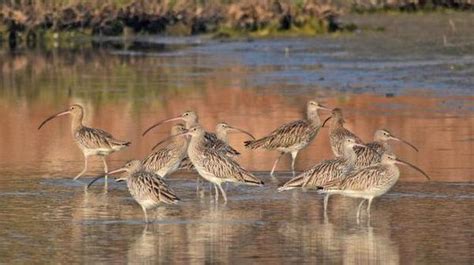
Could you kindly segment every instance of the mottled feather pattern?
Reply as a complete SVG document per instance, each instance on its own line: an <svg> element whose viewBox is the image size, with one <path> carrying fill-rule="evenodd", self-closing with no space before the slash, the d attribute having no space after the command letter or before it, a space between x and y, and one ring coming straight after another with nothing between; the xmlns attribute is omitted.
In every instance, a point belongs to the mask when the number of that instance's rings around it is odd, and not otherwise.
<svg viewBox="0 0 474 265"><path fill-rule="evenodd" d="M357 157L357 160L355 166L358 168L362 168L377 164L381 162L381 159L382 155L385 151L385 149L383 145L377 142L372 142L367 144L366 143L366 147L355 147L354 149L356 153Z"/></svg>
<svg viewBox="0 0 474 265"><path fill-rule="evenodd" d="M195 169L194 166L188 156L184 157L181 161L179 165L179 169L184 170L193 170Z"/></svg>
<svg viewBox="0 0 474 265"><path fill-rule="evenodd" d="M95 149L102 148L111 149L115 146L129 146L130 142L123 141L112 138L114 137L109 133L100 129L86 127L82 126L81 128L77 130L74 134L75 138L80 145L85 148L91 149Z"/></svg>
<svg viewBox="0 0 474 265"><path fill-rule="evenodd" d="M347 165L347 160L343 158L336 158L338 159L326 160L321 162L292 179L286 183L282 186L281 190L298 187L315 188L319 187L331 181L338 180L342 180L345 176L351 169Z"/></svg>
<svg viewBox="0 0 474 265"><path fill-rule="evenodd" d="M206 132L204 136L205 140L206 147L216 150L228 155L235 156L240 155L240 153L228 144L221 140L217 138L217 134L213 133Z"/></svg>
<svg viewBox="0 0 474 265"><path fill-rule="evenodd" d="M363 144L363 141L357 136L348 130L342 127L341 127L332 131L329 136L330 140L330 144L333 152L337 157L342 156L344 151L344 140L348 138L352 138L356 140L356 143Z"/></svg>
<svg viewBox="0 0 474 265"><path fill-rule="evenodd" d="M303 144L303 146L307 145L314 139L318 132L321 126L316 126L312 125L309 121L305 120L299 120L284 125L280 127L275 130L269 135L260 139L256 140L246 141L245 146L252 149L260 148L264 148L270 150L281 148L289 148L295 145Z"/></svg>
<svg viewBox="0 0 474 265"><path fill-rule="evenodd" d="M147 200L154 201L157 205L161 202L168 204L174 204L179 201L179 199L174 191L160 178L156 175L150 172L142 171L134 173L127 179L127 184L129 188L131 194L133 198L139 202L142 202Z"/></svg>
<svg viewBox="0 0 474 265"><path fill-rule="evenodd" d="M143 165L145 169L149 171L156 172L166 167L170 167L171 168L173 164L178 163L186 156L186 151L187 143L183 143L183 145L170 144L152 153L147 157L143 161Z"/></svg>
<svg viewBox="0 0 474 265"><path fill-rule="evenodd" d="M329 183L324 186L324 190L341 190L362 191L366 191L369 189L376 189L386 187L387 183L391 182L396 182L396 179L394 180L389 173L389 166L380 164L361 169L354 172L348 175L343 181L339 182Z"/></svg>
<svg viewBox="0 0 474 265"><path fill-rule="evenodd" d="M263 182L246 170L242 168L239 164L227 156L223 155L215 150L204 147L201 151L201 159L197 159L200 161L199 166L201 168L208 172L217 178L225 179L229 181L243 182L248 184L263 185Z"/></svg>

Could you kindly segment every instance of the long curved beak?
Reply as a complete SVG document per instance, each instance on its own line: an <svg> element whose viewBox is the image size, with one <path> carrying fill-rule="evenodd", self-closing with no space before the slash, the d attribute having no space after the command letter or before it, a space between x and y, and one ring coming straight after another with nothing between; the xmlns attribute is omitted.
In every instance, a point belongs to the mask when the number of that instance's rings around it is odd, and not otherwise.
<svg viewBox="0 0 474 265"><path fill-rule="evenodd" d="M120 168L109 172L107 172L103 175L101 175L95 178L87 185L87 189L94 183L98 180L105 177L107 175L111 175L116 173L128 171L127 170L126 168Z"/></svg>
<svg viewBox="0 0 474 265"><path fill-rule="evenodd" d="M325 106L320 104L319 106L319 110L320 109L328 111L329 111L333 110Z"/></svg>
<svg viewBox="0 0 474 265"><path fill-rule="evenodd" d="M246 131L239 128L233 127L229 127L232 129L236 131L247 135L253 139L254 140L256 139L253 135Z"/></svg>
<svg viewBox="0 0 474 265"><path fill-rule="evenodd" d="M323 123L321 127L324 127L328 120L329 121L332 117L333 116L329 116Z"/></svg>
<svg viewBox="0 0 474 265"><path fill-rule="evenodd" d="M155 150L157 147L166 142L177 137L181 137L184 136L189 135L189 132L187 131L185 132L174 135L172 135L164 139L156 144L152 147L152 150Z"/></svg>
<svg viewBox="0 0 474 265"><path fill-rule="evenodd" d="M416 147L412 144L407 141L404 140L396 137L395 136L391 136L390 139L397 141L399 141L409 146L415 150L417 152L419 152L418 148Z"/></svg>
<svg viewBox="0 0 474 265"><path fill-rule="evenodd" d="M161 121L153 125L147 129L143 132L142 136L145 136L149 131L158 126L164 123L165 123L178 120L182 120L184 119L180 116L177 117L164 120Z"/></svg>
<svg viewBox="0 0 474 265"><path fill-rule="evenodd" d="M431 179L424 171L410 163L399 159L396 159L397 162L401 164L403 164L409 166L423 174L428 180L432 180Z"/></svg>
<svg viewBox="0 0 474 265"><path fill-rule="evenodd" d="M38 130L39 130L49 121L57 117L65 115L70 113L70 111L68 110L64 110L66 111L62 111L53 115L49 117L45 120L39 125Z"/></svg>

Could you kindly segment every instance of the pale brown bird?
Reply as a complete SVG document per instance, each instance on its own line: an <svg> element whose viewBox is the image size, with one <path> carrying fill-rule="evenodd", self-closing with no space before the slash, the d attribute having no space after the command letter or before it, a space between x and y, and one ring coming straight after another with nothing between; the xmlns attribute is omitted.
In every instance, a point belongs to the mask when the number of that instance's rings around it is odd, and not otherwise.
<svg viewBox="0 0 474 265"><path fill-rule="evenodd" d="M324 127L327 121L331 120L330 127L330 133L329 135L331 148L335 156L338 157L343 155L344 144L344 140L348 137L355 139L358 144L363 144L363 141L356 135L344 127L344 121L341 109L337 108L332 110L331 116L327 118L324 122L322 126Z"/></svg>
<svg viewBox="0 0 474 265"><path fill-rule="evenodd" d="M268 150L276 150L281 153L274 163L270 173L271 177L272 176L277 165L282 156L287 153L291 153L292 161L291 165L293 176L295 175L295 170L294 168L295 162L298 152L310 144L317 135L321 127L321 121L317 110L331 110L315 101L309 101L307 104L307 115L306 119L299 120L288 123L281 126L269 134L269 135L257 140L252 140L244 142L246 147L252 149L262 148Z"/></svg>
<svg viewBox="0 0 474 265"><path fill-rule="evenodd" d="M83 153L85 161L84 168L74 179L75 181L87 171L88 156L100 156L104 165L104 172L108 172L108 169L105 157L112 153L123 149L132 143L128 141L117 140L109 133L100 129L87 127L83 125L84 110L83 107L77 104L73 104L70 108L51 116L42 122L38 128L39 131L47 122L57 117L70 114L72 118L71 126L71 130L74 141L79 147Z"/></svg>

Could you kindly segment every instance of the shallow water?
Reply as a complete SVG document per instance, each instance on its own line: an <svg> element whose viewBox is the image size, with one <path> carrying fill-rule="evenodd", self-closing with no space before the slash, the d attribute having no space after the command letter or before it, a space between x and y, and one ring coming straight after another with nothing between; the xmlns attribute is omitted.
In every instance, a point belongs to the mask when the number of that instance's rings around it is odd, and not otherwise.
<svg viewBox="0 0 474 265"><path fill-rule="evenodd" d="M474 151L474 94L471 87L474 82L474 20L471 14L437 14L423 16L349 17L361 25L379 23L386 31L362 31L356 34L305 39L269 40L226 42L195 38L164 38L147 37L123 46L103 43L101 47L83 47L73 50L39 50L0 51L0 111L3 119L0 129L0 263L51 262L116 263L253 263L346 263L421 264L444 263L469 264L473 263ZM267 184L262 188L229 186L229 204L214 203L207 194L195 194L195 175L178 173L168 179L182 200L178 206L164 206L153 212L153 223L145 227L141 210L131 198L123 185L110 183L106 194L101 182L85 193L83 183L70 180L83 168L82 154L71 140L68 117L52 121L39 131L35 129L43 119L73 103L82 103L86 109L86 123L113 133L117 138L132 140L132 147L108 157L109 168L119 167L127 159L144 157L153 145L168 134L168 125L143 138L140 133L154 122L177 115L188 109L197 110L203 125L211 131L219 120L246 129L258 137L264 135L281 124L301 117L305 102L313 97L332 107L341 107L344 111L348 127L369 142L375 129L387 128L394 134L414 144L420 149L418 153L398 143L391 144L398 155L424 169L435 181L429 182L415 172L402 168L401 182L388 194L374 201L370 223L364 217L359 225L355 218L356 200L335 197L331 199L328 219L323 218L321 196L314 192L293 191L278 193L275 188L288 179L289 159L280 161L278 179L269 178L267 173L278 154L272 152L244 150L242 143L247 138L237 134L231 136L231 144L243 153L237 160L245 167L256 172ZM300 172L323 159L331 157L327 131L323 129L315 141L299 155L296 166ZM100 173L102 165L98 159L91 159L89 172L83 182Z"/></svg>

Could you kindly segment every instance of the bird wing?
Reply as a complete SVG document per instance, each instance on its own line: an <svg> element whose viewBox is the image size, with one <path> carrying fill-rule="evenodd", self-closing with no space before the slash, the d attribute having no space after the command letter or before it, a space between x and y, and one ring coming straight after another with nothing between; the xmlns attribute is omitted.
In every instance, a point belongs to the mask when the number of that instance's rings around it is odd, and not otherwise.
<svg viewBox="0 0 474 265"><path fill-rule="evenodd" d="M111 134L103 130L95 128L85 127L85 126L76 131L75 136L78 142L83 146L87 148L93 149L102 148L111 148L117 145L129 145L130 142L123 141L115 139Z"/></svg>
<svg viewBox="0 0 474 265"><path fill-rule="evenodd" d="M159 170L160 169L164 167L173 157L173 150L168 146L166 146L152 153L145 158L142 162L143 166L147 169L153 171Z"/></svg>
<svg viewBox="0 0 474 265"><path fill-rule="evenodd" d="M200 163L200 168L206 171L212 175L217 178L224 179L231 181L243 182L247 183L260 184L264 184L249 172L241 167L239 164L229 157L218 152L212 149L207 148L203 151L202 158L202 163Z"/></svg>
<svg viewBox="0 0 474 265"><path fill-rule="evenodd" d="M293 122L285 124L281 126L275 130L269 135L261 139L261 140L265 141L262 146L267 149L286 148L290 147L296 144L303 142L308 141L316 135L317 131L319 131L319 126L316 131L313 131L309 123L305 120L298 120ZM260 141L259 139L254 142Z"/></svg>
<svg viewBox="0 0 474 265"><path fill-rule="evenodd" d="M233 156L240 155L240 153L228 144L225 142L217 138L216 134L207 132L205 134L206 143L206 147L225 153L223 154L228 154Z"/></svg>
<svg viewBox="0 0 474 265"><path fill-rule="evenodd" d="M176 194L159 176L155 174L150 172L141 171L136 173L132 176L130 184L136 186L130 189L131 194L134 198L143 200L146 199L151 200L157 202L163 202L167 204L175 204L179 199Z"/></svg>
<svg viewBox="0 0 474 265"><path fill-rule="evenodd" d="M350 174L342 181L337 189L343 190L362 191L369 189L375 188L383 184L386 180L385 176L387 172L382 165L376 165L374 166L370 166L354 172Z"/></svg>

